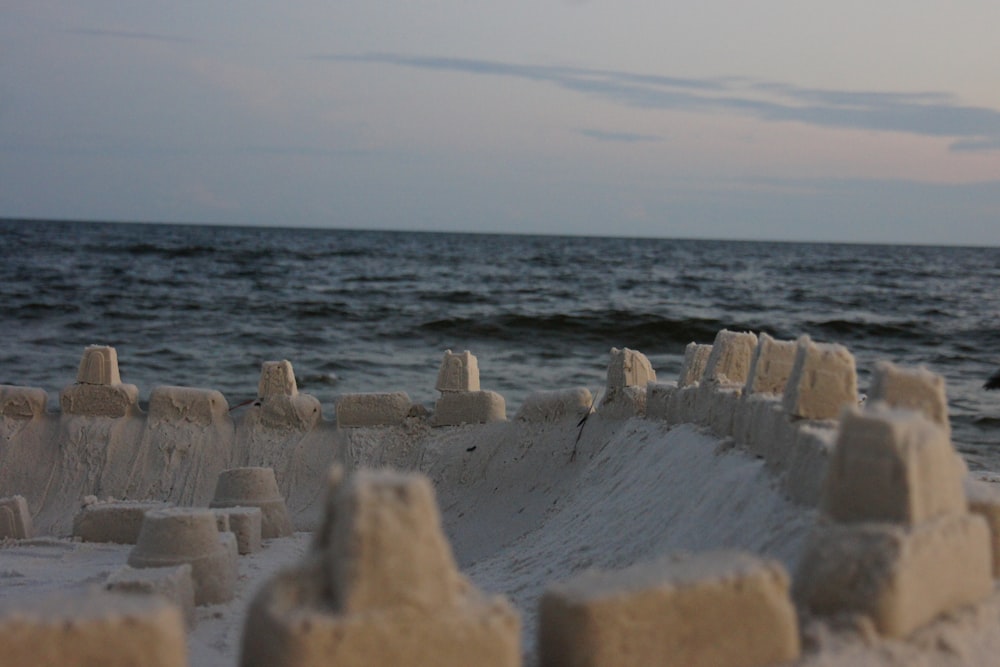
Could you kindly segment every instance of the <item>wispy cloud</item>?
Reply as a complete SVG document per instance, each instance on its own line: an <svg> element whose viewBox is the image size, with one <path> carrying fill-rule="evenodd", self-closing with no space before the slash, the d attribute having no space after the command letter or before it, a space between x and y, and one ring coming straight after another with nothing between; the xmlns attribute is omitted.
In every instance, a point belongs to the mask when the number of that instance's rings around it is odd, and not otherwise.
<svg viewBox="0 0 1000 667"><path fill-rule="evenodd" d="M517 64L488 60L372 53L314 55L314 59L346 63L377 64L487 76L504 76L554 85L577 93L598 97L631 107L743 115L773 122L796 122L814 126L892 132L954 139L950 149L957 151L1000 150L1000 109L962 105L952 94L934 91L904 93L871 91L825 90L744 78L684 78L580 67Z"/></svg>
<svg viewBox="0 0 1000 667"><path fill-rule="evenodd" d="M576 131L584 136L601 141L610 142L635 143L646 142L655 142L663 140L660 136L625 132L608 131L597 129L585 128L581 128Z"/></svg>
<svg viewBox="0 0 1000 667"><path fill-rule="evenodd" d="M97 37L146 41L164 42L178 44L195 44L195 40L187 38L155 33L137 31L104 29L81 28L67 30L68 34L73 34Z"/></svg>

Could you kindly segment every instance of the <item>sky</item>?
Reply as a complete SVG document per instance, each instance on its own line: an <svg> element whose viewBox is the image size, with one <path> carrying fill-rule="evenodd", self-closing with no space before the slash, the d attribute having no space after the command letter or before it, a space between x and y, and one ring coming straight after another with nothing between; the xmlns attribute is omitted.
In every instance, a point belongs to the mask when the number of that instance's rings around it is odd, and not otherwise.
<svg viewBox="0 0 1000 667"><path fill-rule="evenodd" d="M662 0L477 0L226 1L3 0L0 4L0 217L383 229L695 238L1000 245L1000 4L994 0L838 0L708 0L699 3Z"/></svg>

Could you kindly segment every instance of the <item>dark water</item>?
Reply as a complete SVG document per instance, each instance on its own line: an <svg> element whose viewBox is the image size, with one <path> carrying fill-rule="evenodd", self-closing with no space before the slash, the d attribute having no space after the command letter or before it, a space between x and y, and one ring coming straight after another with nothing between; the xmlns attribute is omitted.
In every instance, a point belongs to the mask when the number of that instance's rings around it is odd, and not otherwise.
<svg viewBox="0 0 1000 667"><path fill-rule="evenodd" d="M478 356L483 387L504 393L512 414L529 391L581 385L597 390L603 383L608 348L626 346L646 352L663 380L676 378L685 343L710 342L720 328L765 331L781 339L809 333L816 341L844 343L856 356L863 390L874 360L925 365L947 378L956 443L973 464L1000 470L1000 392L983 392L981 383L1000 366L1000 249L617 239L0 221L0 281L2 285L0 383L44 387L55 405L59 389L73 382L82 349L90 343L117 347L123 380L138 385L143 399L157 385L173 384L221 389L232 405L255 395L261 361L290 359L302 390L319 397L329 415L334 395L345 392L407 390L414 400L430 404L442 350L471 350Z"/></svg>

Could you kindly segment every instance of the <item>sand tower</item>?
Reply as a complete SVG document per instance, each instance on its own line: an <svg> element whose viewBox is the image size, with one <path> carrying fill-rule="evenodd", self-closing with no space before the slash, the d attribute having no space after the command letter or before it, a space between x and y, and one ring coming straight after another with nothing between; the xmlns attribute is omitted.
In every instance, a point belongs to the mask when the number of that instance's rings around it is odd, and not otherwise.
<svg viewBox="0 0 1000 667"><path fill-rule="evenodd" d="M137 413L138 389L135 385L121 383L116 348L108 346L88 346L84 351L78 371L76 384L66 387L60 394L60 405L64 414L118 418Z"/></svg>
<svg viewBox="0 0 1000 667"><path fill-rule="evenodd" d="M506 420L506 405L503 396L498 393L480 389L478 360L467 350L458 354L446 349L439 371L435 387L441 394L436 402L432 422L433 426L444 426L493 422Z"/></svg>
<svg viewBox="0 0 1000 667"><path fill-rule="evenodd" d="M647 384L656 381L656 374L646 356L640 352L627 348L612 348L610 352L605 391L598 410L602 416L618 419L644 415L646 410Z"/></svg>
<svg viewBox="0 0 1000 667"><path fill-rule="evenodd" d="M361 471L344 480L339 472L332 476L326 515L310 553L298 567L286 571L264 585L249 609L243 635L241 667L305 667L325 665L362 666L381 664L400 666L449 665L515 666L520 664L519 619L503 597L485 596L460 574L444 534L431 483L421 475L379 471Z"/></svg>
<svg viewBox="0 0 1000 667"><path fill-rule="evenodd" d="M845 612L868 615L881 634L892 637L904 636L946 610L987 597L993 589L990 535L985 519L969 513L963 486L963 474L946 431L917 412L890 408L876 401L862 410L855 408L845 410L825 483L822 508L830 521L819 525L809 539L796 576L795 595L811 612L823 615Z"/></svg>
<svg viewBox="0 0 1000 667"><path fill-rule="evenodd" d="M260 422L265 426L272 428L283 428L304 431L310 430L322 417L320 402L313 396L299 393L292 365L288 360L263 362L258 388Z"/></svg>

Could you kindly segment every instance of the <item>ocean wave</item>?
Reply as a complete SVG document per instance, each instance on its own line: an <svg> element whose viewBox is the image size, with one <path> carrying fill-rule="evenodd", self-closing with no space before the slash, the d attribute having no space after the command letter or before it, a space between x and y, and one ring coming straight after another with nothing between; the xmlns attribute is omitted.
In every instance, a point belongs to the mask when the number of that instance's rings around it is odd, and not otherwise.
<svg viewBox="0 0 1000 667"><path fill-rule="evenodd" d="M887 322L875 322L859 320L833 319L822 321L813 321L806 323L806 326L826 336L838 338L870 339L868 338L883 339L889 338L916 342L927 341L929 337L920 323L911 321Z"/></svg>
<svg viewBox="0 0 1000 667"><path fill-rule="evenodd" d="M515 340L522 342L537 341L540 337L549 338L555 337L569 341L616 344L650 348L683 345L693 341L710 342L721 328L727 328L727 323L711 318L672 318L619 310L603 310L585 313L536 315L509 313L481 317L460 317L431 320L420 325L420 329L426 332L472 339ZM729 324L731 328L747 328Z"/></svg>

